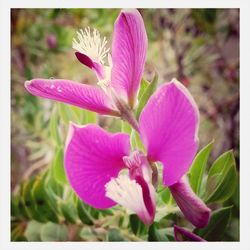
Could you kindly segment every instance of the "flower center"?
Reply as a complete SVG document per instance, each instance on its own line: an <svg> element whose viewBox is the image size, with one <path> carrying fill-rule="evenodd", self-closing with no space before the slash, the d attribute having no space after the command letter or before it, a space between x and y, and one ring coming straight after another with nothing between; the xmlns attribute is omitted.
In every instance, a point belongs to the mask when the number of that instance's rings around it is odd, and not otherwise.
<svg viewBox="0 0 250 250"><path fill-rule="evenodd" d="M124 163L127 167L129 170L129 175L131 179L136 179L137 176L140 176L144 178L147 182L151 182L152 180L152 170L149 164L145 155L141 152L136 150L129 156L124 156L123 159Z"/></svg>
<svg viewBox="0 0 250 250"><path fill-rule="evenodd" d="M104 64L104 60L106 56L110 49L106 48L107 40L105 36L102 40L99 31L95 30L94 28L92 32L89 26L83 30L81 28L79 32L77 32L77 38L78 39L74 38L72 43L72 47L79 52L86 55L94 61L99 63Z"/></svg>
<svg viewBox="0 0 250 250"><path fill-rule="evenodd" d="M131 180L127 175L123 175L121 174L116 178L112 178L111 181L106 184L106 196L113 200L119 204L131 210L132 211L137 211L142 205L145 210L146 210L143 199L142 190L141 186L134 180Z"/></svg>

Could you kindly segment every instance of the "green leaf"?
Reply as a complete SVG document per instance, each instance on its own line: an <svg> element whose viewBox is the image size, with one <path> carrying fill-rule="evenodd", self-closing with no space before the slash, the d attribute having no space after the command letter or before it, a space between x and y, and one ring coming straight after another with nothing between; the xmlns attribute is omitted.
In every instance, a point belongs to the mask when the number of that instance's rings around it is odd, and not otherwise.
<svg viewBox="0 0 250 250"><path fill-rule="evenodd" d="M167 188L163 186L162 187L162 188L159 192L159 194L162 200L165 204L167 204L171 203L172 199L172 198L169 188Z"/></svg>
<svg viewBox="0 0 250 250"><path fill-rule="evenodd" d="M167 231L165 230L160 229L162 230L160 230L157 228L156 223L154 223L149 227L148 236L148 241L158 241L163 242L161 241L165 242L170 240L169 239L167 235Z"/></svg>
<svg viewBox="0 0 250 250"><path fill-rule="evenodd" d="M61 103L60 104L59 102L57 107L59 111L60 116L66 125L71 121L75 123L80 124L96 123L97 119L97 114L94 112L93 112L79 108L74 106Z"/></svg>
<svg viewBox="0 0 250 250"><path fill-rule="evenodd" d="M67 241L68 237L67 227L65 225L53 224L55 223L48 222L42 227L41 234L41 240L44 241Z"/></svg>
<svg viewBox="0 0 250 250"><path fill-rule="evenodd" d="M138 95L138 100L140 100L143 94L148 86L149 84L150 86L150 82L143 78L142 78L140 86L140 89Z"/></svg>
<svg viewBox="0 0 250 250"><path fill-rule="evenodd" d="M131 214L129 218L130 224L130 226L132 230L135 235L141 235L146 234L147 230L147 228L144 223L140 220L136 214L132 214L132 216Z"/></svg>
<svg viewBox="0 0 250 250"><path fill-rule="evenodd" d="M158 80L158 76L156 73L153 80L150 84L149 83L142 95L140 99L139 100L138 106L136 110L136 118L138 119L144 107L148 101L151 95L155 92L157 85Z"/></svg>
<svg viewBox="0 0 250 250"><path fill-rule="evenodd" d="M80 123L81 121L81 115L78 111L79 108L66 104L62 103L57 103L57 107L59 111L60 117L66 125L71 121L76 123ZM81 111L82 113L82 110Z"/></svg>
<svg viewBox="0 0 250 250"><path fill-rule="evenodd" d="M60 220L58 218L56 209L55 209L57 205L53 203L56 203L56 201L51 200L51 199L47 194L45 190L45 187L44 182L45 178L37 177L37 178L33 186L32 191L33 199L35 203L35 207L36 211L40 213L42 216L42 218L48 220L46 221L51 221L56 223Z"/></svg>
<svg viewBox="0 0 250 250"><path fill-rule="evenodd" d="M126 241L126 239L122 236L121 232L117 229L110 229L108 232L107 239L108 237L108 241L115 242Z"/></svg>
<svg viewBox="0 0 250 250"><path fill-rule="evenodd" d="M50 118L49 126L50 130L50 134L52 138L56 145L60 146L62 144L60 136L58 129L59 122L58 120L58 116L56 112L54 110Z"/></svg>
<svg viewBox="0 0 250 250"><path fill-rule="evenodd" d="M230 207L225 207L217 210L212 213L209 223L205 228L201 229L196 229L195 228L194 233L197 234L208 241L216 241L220 240L227 226L231 216L231 212L232 206L228 206Z"/></svg>
<svg viewBox="0 0 250 250"><path fill-rule="evenodd" d="M17 196L11 196L11 217L18 218L16 219L21 219L22 217L22 216L19 209L18 204L19 206L19 196L15 195Z"/></svg>
<svg viewBox="0 0 250 250"><path fill-rule="evenodd" d="M231 197L235 190L237 183L237 173L236 169L234 156L232 151L228 151L223 154L216 159L216 160L213 164L208 173L208 177L207 181L205 199L206 203L217 202L222 202L226 200Z"/></svg>
<svg viewBox="0 0 250 250"><path fill-rule="evenodd" d="M53 169L53 165L49 168L48 174L45 181L46 188L46 192L47 192L49 196L54 197L58 197L63 198L64 189L64 185L63 185L57 181L54 177ZM53 162L51 163L53 164Z"/></svg>
<svg viewBox="0 0 250 250"><path fill-rule="evenodd" d="M145 152L145 148L138 133L138 132L133 129L131 133L130 141L132 149L138 149L142 151L143 152Z"/></svg>
<svg viewBox="0 0 250 250"><path fill-rule="evenodd" d="M80 232L79 235L84 241L97 241L97 237L94 231L89 227L83 227Z"/></svg>
<svg viewBox="0 0 250 250"><path fill-rule="evenodd" d="M31 218L36 220L40 222L45 222L46 220L42 218L42 217L38 210L37 212L35 201L33 200L32 189L35 182L35 180L34 178L24 184L23 192L22 193L22 197L24 201L24 205L26 210L30 217Z"/></svg>
<svg viewBox="0 0 250 250"><path fill-rule="evenodd" d="M94 112L86 110L83 110L84 114L83 112L84 120L84 124L95 123L97 122L97 114Z"/></svg>
<svg viewBox="0 0 250 250"><path fill-rule="evenodd" d="M20 195L19 199L18 208L20 212L21 216L27 219L31 219L31 215L28 209L27 208L25 198L25 194L27 191L30 184L28 181L21 183L20 191Z"/></svg>
<svg viewBox="0 0 250 250"><path fill-rule="evenodd" d="M94 218L93 217L91 214L90 209L90 207L89 207L85 204L79 199L77 201L77 209L78 215L81 220L84 224L91 225L93 225Z"/></svg>
<svg viewBox="0 0 250 250"><path fill-rule="evenodd" d="M53 159L52 170L53 176L56 180L57 181L61 184L66 184L67 182L67 180L64 167L64 153L62 148L58 148L56 151L54 161Z"/></svg>
<svg viewBox="0 0 250 250"><path fill-rule="evenodd" d="M199 196L200 196L200 189L203 176L207 164L208 158L209 156L214 143L214 141L213 141L209 143L209 144L199 151L199 152L196 156L193 162L188 175L190 184L194 192Z"/></svg>
<svg viewBox="0 0 250 250"><path fill-rule="evenodd" d="M72 202L68 202L66 203L61 203L60 206L62 213L66 221L72 224L75 224L77 220L78 216L77 215L77 211L73 203Z"/></svg>
<svg viewBox="0 0 250 250"><path fill-rule="evenodd" d="M38 222L34 220L33 220L29 222L24 234L25 236L28 240L29 241L41 241L41 237L40 235L43 224Z"/></svg>
<svg viewBox="0 0 250 250"><path fill-rule="evenodd" d="M125 121L122 120L121 123L121 132L126 133L130 135L132 131L132 129L130 125L131 124L129 124Z"/></svg>

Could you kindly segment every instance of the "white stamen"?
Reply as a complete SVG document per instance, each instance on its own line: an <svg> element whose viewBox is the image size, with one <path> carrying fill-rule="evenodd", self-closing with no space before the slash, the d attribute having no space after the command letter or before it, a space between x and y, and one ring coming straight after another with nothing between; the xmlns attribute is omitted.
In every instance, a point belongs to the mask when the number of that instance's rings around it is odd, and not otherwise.
<svg viewBox="0 0 250 250"><path fill-rule="evenodd" d="M88 27L83 30L82 28L78 33L77 31L77 39L75 38L73 39L72 46L74 49L86 55L92 59L93 61L98 62L102 64L104 63L104 59L109 51L109 48L106 48L107 40L105 36L102 40L99 31L98 32L95 28L91 33L91 29Z"/></svg>
<svg viewBox="0 0 250 250"><path fill-rule="evenodd" d="M114 178L109 182L105 185L106 191L106 196L113 200L119 204L133 211L134 212L138 213L139 211L147 213L147 210L144 203L141 185L137 184L135 180L131 180L127 175L122 175L122 174L117 177L119 178Z"/></svg>
<svg viewBox="0 0 250 250"><path fill-rule="evenodd" d="M106 90L109 85L110 81L111 80L106 78L101 80L100 79L97 83L97 85L98 85L104 90Z"/></svg>

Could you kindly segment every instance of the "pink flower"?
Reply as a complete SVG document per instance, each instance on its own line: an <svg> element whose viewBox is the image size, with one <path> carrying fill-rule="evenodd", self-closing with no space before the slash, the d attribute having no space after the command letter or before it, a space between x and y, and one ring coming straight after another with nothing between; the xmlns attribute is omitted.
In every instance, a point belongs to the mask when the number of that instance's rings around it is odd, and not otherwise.
<svg viewBox="0 0 250 250"><path fill-rule="evenodd" d="M160 161L163 165L163 184L169 187L178 205L186 217L197 227L204 227L209 222L210 210L192 191L187 182L182 179L187 172L198 149L198 137L199 111L192 97L186 88L174 79L169 83L163 84L150 98L139 117L139 129L141 138L146 148L147 156L138 151L130 152L129 135L122 133L112 134L95 125L89 125L81 127L71 124L65 151L65 163L66 171L70 184L81 199L93 207L102 209L111 207L118 203L135 212L144 223L152 224L155 213L155 191L152 181L152 170L151 163Z"/></svg>
<svg viewBox="0 0 250 250"><path fill-rule="evenodd" d="M79 83L73 81L61 79L35 79L25 82L25 87L31 94L42 97L70 104L102 114L120 116L127 120L129 111L134 107L136 100L137 94L143 71L146 57L147 45L147 37L142 17L137 10L122 10L115 23L114 30L112 48L112 57L108 52L110 51L106 47L107 41L105 37L102 39L98 31L94 28L93 32L88 28L81 30L77 34L77 39L73 39L73 48L77 50L75 54L79 61L94 71L98 79L97 86L93 86ZM133 122L129 122L138 129ZM105 62L106 56L109 58Z"/></svg>

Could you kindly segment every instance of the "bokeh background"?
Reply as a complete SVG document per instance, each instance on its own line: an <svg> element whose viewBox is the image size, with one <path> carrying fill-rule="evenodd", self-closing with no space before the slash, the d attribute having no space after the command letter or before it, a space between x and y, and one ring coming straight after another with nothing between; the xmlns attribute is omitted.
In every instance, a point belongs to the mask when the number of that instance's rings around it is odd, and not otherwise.
<svg viewBox="0 0 250 250"><path fill-rule="evenodd" d="M201 115L199 135L200 141L200 148L215 140L209 163L213 162L218 156L229 149L233 149L237 167L239 171L239 9L139 9L144 20L149 40L149 45L144 75L145 79L151 81L157 71L160 84L176 78L188 87L199 107ZM51 115L60 111L55 119L59 124L66 119L64 106L58 106L53 102L35 97L25 92L24 81L34 78L65 78L89 84L96 84L95 75L76 60L72 46L72 39L76 34L77 30L88 26L99 30L102 35L106 36L110 44L112 40L113 24L119 13L119 9L11 9L11 78L12 118L11 133L12 140L11 149L11 180L12 196L20 195L25 187L24 183L28 181L49 169L54 159L56 145L50 140L51 132ZM101 236L104 232L95 233L86 229L80 236L76 232L80 226L60 222L66 226L58 231L67 237L53 240L104 240ZM234 205L230 230L222 236L222 240L239 240L239 202L237 196L232 198ZM27 225L31 220L28 213L25 219L15 218L12 222L13 240L27 240ZM119 120L99 116L92 118L109 131L118 131L120 127ZM133 234L127 233L126 240L137 240ZM48 238L41 238L33 235L33 240L48 240ZM61 129L66 131L68 127L61 125ZM33 227L40 228L39 224L34 223ZM79 110L75 109L75 114L79 114Z"/></svg>

